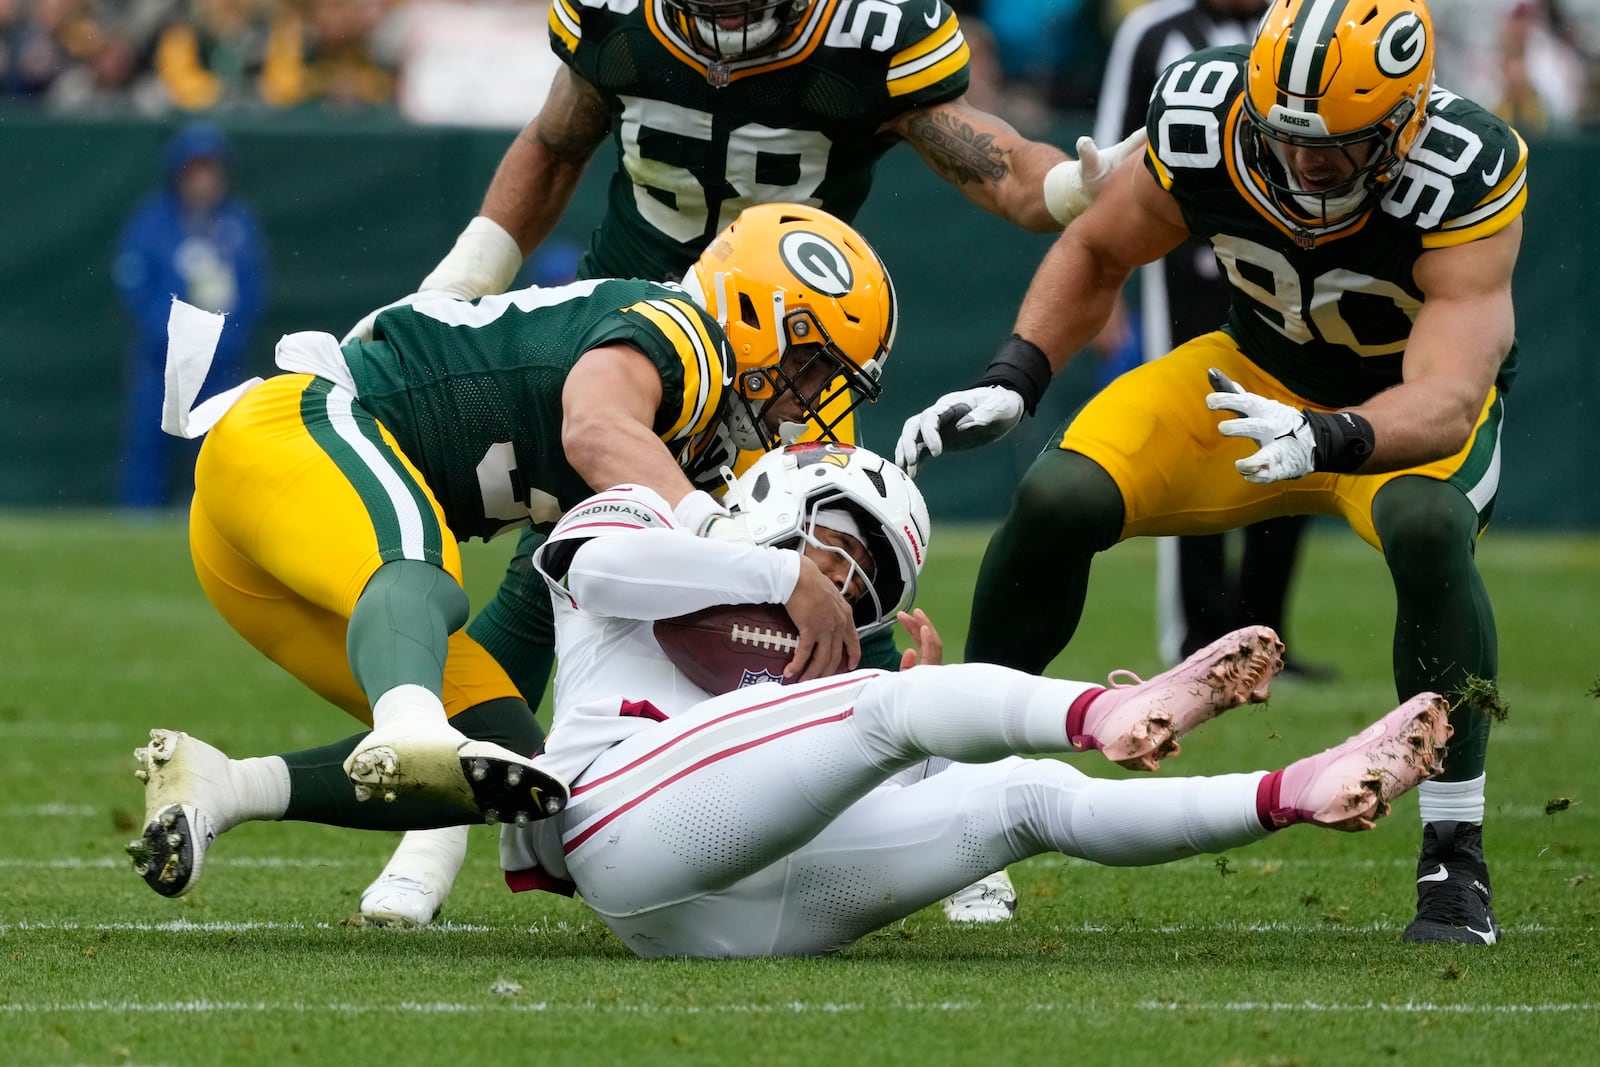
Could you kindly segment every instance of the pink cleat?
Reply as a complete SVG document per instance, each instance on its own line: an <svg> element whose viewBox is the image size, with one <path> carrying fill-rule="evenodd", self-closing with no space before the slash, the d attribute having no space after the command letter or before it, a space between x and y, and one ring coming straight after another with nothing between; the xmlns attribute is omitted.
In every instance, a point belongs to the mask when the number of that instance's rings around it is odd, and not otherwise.
<svg viewBox="0 0 1600 1067"><path fill-rule="evenodd" d="M1448 700L1438 694L1426 692L1416 695L1372 725L1334 748L1296 762L1263 780L1257 803L1275 828L1306 821L1344 832L1372 829L1375 819L1388 813L1390 801L1441 771L1445 745L1451 734Z"/></svg>
<svg viewBox="0 0 1600 1067"><path fill-rule="evenodd" d="M1284 645L1272 628L1252 625L1223 636L1174 667L1145 682L1129 671L1112 672L1109 688L1075 702L1067 717L1069 741L1075 751L1098 749L1112 761L1129 769L1155 771L1162 759L1179 752L1178 740L1222 712L1245 703L1265 702L1270 681L1282 669ZM1118 684L1119 674L1133 678L1132 684Z"/></svg>

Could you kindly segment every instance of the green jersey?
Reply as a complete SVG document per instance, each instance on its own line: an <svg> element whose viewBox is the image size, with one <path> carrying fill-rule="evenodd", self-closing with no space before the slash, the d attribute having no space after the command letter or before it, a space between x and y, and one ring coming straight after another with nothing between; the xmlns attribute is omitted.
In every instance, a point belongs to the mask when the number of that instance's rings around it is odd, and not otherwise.
<svg viewBox="0 0 1600 1067"><path fill-rule="evenodd" d="M868 195L874 163L895 141L879 132L884 123L907 111L959 97L967 88L969 52L954 14L944 0L817 0L777 52L724 64L710 64L691 49L684 29L660 0L552 0L550 33L556 54L605 99L621 165L610 181L608 212L593 236L579 271L583 275L679 279L719 231L751 204L784 201L816 205L849 222Z"/></svg>
<svg viewBox="0 0 1600 1067"><path fill-rule="evenodd" d="M568 463L562 445L562 392L569 372L586 351L617 343L642 351L660 371L663 390L652 429L683 463L710 442L731 384L734 361L718 324L677 287L641 281L599 280L546 289L525 289L472 301L432 300L386 310L377 317L371 343L351 342L343 350L361 404L388 429L434 493L456 538L490 537L516 525L551 525L565 510L594 492Z"/></svg>
<svg viewBox="0 0 1600 1067"><path fill-rule="evenodd" d="M1398 175L1372 209L1297 238L1284 212L1246 162L1243 146L1250 129L1242 108L1248 47L1229 46L1201 50L1169 66L1159 80L1148 108L1146 165L1177 201L1190 232L1209 241L1233 293L1226 325L1246 355L1300 396L1329 407L1352 406L1401 381L1401 359L1423 296L1412 275L1417 258L1429 249L1464 243L1497 233L1521 214L1526 198L1527 148L1512 128L1481 107L1437 86L1428 100L1425 122ZM1515 371L1515 345L1502 366L1498 385L1504 391Z"/></svg>

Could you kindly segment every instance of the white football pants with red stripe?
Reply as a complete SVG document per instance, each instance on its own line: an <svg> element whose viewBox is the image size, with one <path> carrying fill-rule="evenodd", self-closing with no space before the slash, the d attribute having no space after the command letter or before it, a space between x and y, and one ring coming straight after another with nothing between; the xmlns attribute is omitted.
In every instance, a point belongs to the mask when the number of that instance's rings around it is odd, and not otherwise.
<svg viewBox="0 0 1600 1067"><path fill-rule="evenodd" d="M1066 710L1089 684L1040 678L988 664L917 667L902 673L863 671L793 686L761 685L715 698L610 747L578 778L559 826L569 871L586 903L638 954L714 957L818 954L835 950L1016 861L1049 850L1114 865L1145 865L1232 847L1266 836L1254 803L1259 773L1183 779L1109 780L1092 778L1059 761L1015 758L1012 753L1066 751ZM895 772L934 755L958 763L912 785L883 785Z"/></svg>

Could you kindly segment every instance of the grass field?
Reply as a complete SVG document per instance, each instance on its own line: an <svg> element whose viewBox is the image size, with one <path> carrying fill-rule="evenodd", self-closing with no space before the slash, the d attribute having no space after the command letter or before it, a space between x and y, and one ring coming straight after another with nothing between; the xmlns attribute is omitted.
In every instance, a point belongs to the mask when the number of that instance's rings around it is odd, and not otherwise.
<svg viewBox="0 0 1600 1067"><path fill-rule="evenodd" d="M442 924L417 932L343 926L396 837L289 824L243 826L212 849L200 889L178 902L157 898L131 872L120 850L143 815L130 753L153 725L186 729L242 756L320 744L351 732L351 721L319 703L237 639L201 598L178 521L126 526L105 515L0 514L0 774L0 1063L12 1065L430 1064L1054 1064L1569 1064L1600 1063L1600 817L1595 784L1600 540L1489 535L1480 557L1499 614L1504 692L1511 712L1490 746L1488 843L1505 941L1491 949L1403 946L1419 831L1413 797L1368 835L1293 830L1242 851L1143 870L1111 870L1048 856L1012 868L1022 899L1018 920L998 927L955 928L931 908L830 959L716 963L636 961L579 903L535 893L513 898L500 884L492 833L479 831ZM1392 597L1380 558L1341 529L1316 529L1306 548L1291 630L1305 659L1335 663L1344 678L1337 686L1279 685L1269 706L1237 710L1192 738L1164 775L1272 767L1341 739L1395 703L1388 674ZM1096 679L1115 667L1154 671L1151 545L1130 543L1100 562L1083 629L1055 672ZM957 653L984 531L945 528L935 540L923 601ZM471 551L475 603L491 588L509 544ZM1108 769L1097 757L1072 757L1095 774Z"/></svg>

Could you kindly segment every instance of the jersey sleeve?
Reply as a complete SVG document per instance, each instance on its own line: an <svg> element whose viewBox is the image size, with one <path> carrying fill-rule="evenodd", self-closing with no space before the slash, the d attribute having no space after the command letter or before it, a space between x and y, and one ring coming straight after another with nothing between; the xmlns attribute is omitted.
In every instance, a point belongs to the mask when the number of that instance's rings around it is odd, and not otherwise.
<svg viewBox="0 0 1600 1067"><path fill-rule="evenodd" d="M534 555L533 564L550 587L559 595L571 599L565 588L567 573L575 551L591 538L648 529L675 529L670 505L655 491L643 486L619 485L587 498L564 513Z"/></svg>
<svg viewBox="0 0 1600 1067"><path fill-rule="evenodd" d="M800 571L797 552L734 542L718 542L699 537L674 524L671 509L659 494L643 486L621 485L592 496L569 510L535 553L534 565L551 589L573 607L600 616L641 620L669 618L721 603L781 603L791 596ZM579 549L594 544L579 558Z"/></svg>
<svg viewBox="0 0 1600 1067"><path fill-rule="evenodd" d="M605 11L584 5L575 0L550 0L548 24L551 45L555 55L581 77L592 82L591 73L586 68L592 65L592 49L584 47L585 28L589 30L591 38L597 40L601 35L602 27L598 24L605 16Z"/></svg>
<svg viewBox="0 0 1600 1067"><path fill-rule="evenodd" d="M659 286L657 296L635 302L607 316L582 339L582 352L610 343L625 343L640 350L660 371L663 386L662 399L654 428L657 435L675 452L710 428L721 414L732 382L734 359L719 325L680 290Z"/></svg>
<svg viewBox="0 0 1600 1067"><path fill-rule="evenodd" d="M896 9L899 17L889 55L884 84L888 104L894 114L955 99L967 92L970 76L970 51L954 11L946 0L911 0ZM860 24L864 46L877 48L871 19L851 18L847 34Z"/></svg>
<svg viewBox="0 0 1600 1067"><path fill-rule="evenodd" d="M1229 150L1230 119L1240 102L1244 86L1244 63L1248 53L1241 45L1201 49L1169 65L1160 75L1149 98L1145 126L1148 138L1144 164L1165 189L1180 201L1206 198L1213 189L1230 186L1225 157Z"/></svg>
<svg viewBox="0 0 1600 1067"><path fill-rule="evenodd" d="M1428 119L1409 153L1393 192L1385 197L1384 210L1413 222L1424 231L1420 240L1424 248L1449 247L1488 237L1506 227L1521 214L1526 204L1528 148L1516 131L1485 108L1445 90L1436 88L1430 100Z"/></svg>

